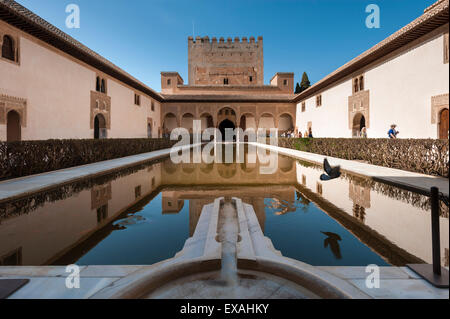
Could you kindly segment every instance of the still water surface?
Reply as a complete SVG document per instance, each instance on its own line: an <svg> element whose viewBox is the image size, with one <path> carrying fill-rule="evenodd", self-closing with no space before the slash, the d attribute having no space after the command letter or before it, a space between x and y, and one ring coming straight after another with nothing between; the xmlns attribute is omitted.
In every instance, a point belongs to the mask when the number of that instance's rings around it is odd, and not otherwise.
<svg viewBox="0 0 450 319"><path fill-rule="evenodd" d="M431 262L430 210L427 198L364 178L345 174L338 179L325 182L320 181L321 167L279 155L276 170L271 174L261 174L261 163L199 164L173 164L169 158L65 186L21 200L0 205L0 265L63 265L74 263L81 265L118 265L125 264L148 265L170 258L183 248L185 240L192 236L203 206L222 196L237 197L253 206L263 232L283 255L314 265L401 265L412 262ZM441 253L443 265L448 266L448 210L443 210L441 218Z"/></svg>

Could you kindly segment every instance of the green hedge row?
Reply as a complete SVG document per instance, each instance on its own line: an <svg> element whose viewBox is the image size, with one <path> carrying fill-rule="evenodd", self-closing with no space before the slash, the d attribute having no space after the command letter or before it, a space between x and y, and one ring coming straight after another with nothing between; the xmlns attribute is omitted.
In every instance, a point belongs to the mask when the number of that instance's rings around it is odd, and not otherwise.
<svg viewBox="0 0 450 319"><path fill-rule="evenodd" d="M14 178L56 170L112 159L148 152L171 147L177 142L166 139L157 139L141 138L139 139L101 139L97 140L91 139L55 140L11 142L0 142L0 180Z"/></svg>
<svg viewBox="0 0 450 319"><path fill-rule="evenodd" d="M449 177L449 140L423 139L366 139L360 138L356 139L340 138L279 138L279 146L318 154L350 160L360 160L371 164L426 174L445 177Z"/></svg>

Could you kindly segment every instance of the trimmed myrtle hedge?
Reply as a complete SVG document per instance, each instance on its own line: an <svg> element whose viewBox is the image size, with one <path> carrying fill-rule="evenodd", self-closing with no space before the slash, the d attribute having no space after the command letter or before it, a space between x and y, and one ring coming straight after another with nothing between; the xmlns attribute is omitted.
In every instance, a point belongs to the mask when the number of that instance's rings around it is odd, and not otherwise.
<svg viewBox="0 0 450 319"><path fill-rule="evenodd" d="M356 139L340 138L279 138L279 146L287 148L350 160L359 160L376 165L421 173L431 175L435 175L445 177L449 177L449 140L423 139L368 139L360 138Z"/></svg>
<svg viewBox="0 0 450 319"><path fill-rule="evenodd" d="M14 178L82 165L107 160L168 148L178 142L167 139L157 139L141 138L139 139L90 139L56 140L32 141L10 142L0 142L0 180Z"/></svg>

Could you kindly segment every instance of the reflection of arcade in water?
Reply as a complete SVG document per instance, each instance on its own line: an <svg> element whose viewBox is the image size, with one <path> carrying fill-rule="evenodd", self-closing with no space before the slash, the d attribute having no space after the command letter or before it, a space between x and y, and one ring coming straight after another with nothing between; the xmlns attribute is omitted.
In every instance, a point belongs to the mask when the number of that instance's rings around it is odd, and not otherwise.
<svg viewBox="0 0 450 319"><path fill-rule="evenodd" d="M14 202L0 205L0 265L30 265L67 264L75 262L90 252L101 248L114 235L126 230L131 234L138 229L144 230L144 236L135 238L133 254L144 254L160 248L162 242L166 255L160 253L161 258L170 258L183 247L185 240L194 233L204 205L212 203L218 197L238 197L245 203L252 205L262 230L269 236L268 230L274 221L279 232L284 235L285 229L272 216L292 216L300 222L300 227L305 218L314 218L313 206L324 212L342 227L342 231L336 229L338 233L348 231L361 242L390 263L400 265L406 262L431 260L431 235L429 231L429 207L426 198L363 178L345 175L341 178L325 182L320 181L321 167L282 156L277 157L277 170L271 174L261 174L261 169L268 165L259 162L249 163L250 154L246 151L244 163L220 164L174 164L170 159L129 169L92 179L82 181ZM442 264L448 266L448 211L443 210L441 220ZM121 238L116 242L110 243L111 255L120 255L129 250ZM295 241L303 235L294 229L293 240L285 242L291 248L296 245ZM319 229L325 234L331 234L329 229ZM341 245L340 236L334 244ZM142 243L142 252L136 247ZM153 259L148 262L155 262L163 259ZM179 223L179 228L174 227L174 222Z"/></svg>
<svg viewBox="0 0 450 319"><path fill-rule="evenodd" d="M243 202L253 205L262 229L264 230L265 216L264 198L271 198L283 202L293 203L295 199L296 169L295 163L291 158L279 156L278 161L278 168L274 174L260 174L260 167L265 165L256 160L256 163L248 163L248 153L244 163L232 163L192 164L186 163L174 164L170 161L163 162L161 171L162 189L163 213L176 213L183 208L185 200L189 200L190 235L192 236L203 206L212 203L217 197L239 197Z"/></svg>
<svg viewBox="0 0 450 319"><path fill-rule="evenodd" d="M264 197L272 197L291 202L295 194L295 165L291 159L280 157L278 163L281 167L276 173L266 176L258 175L260 163L207 164L179 164L175 166L169 158L158 163L130 169L102 177L82 181L10 203L0 204L0 265L29 265L64 264L73 262L113 233L145 221L143 217L136 214L147 205L160 201L159 206L151 209L155 215L178 214L184 207L189 206L189 235L193 234L203 205L210 203L218 196L239 196L254 206L262 227L264 227Z"/></svg>

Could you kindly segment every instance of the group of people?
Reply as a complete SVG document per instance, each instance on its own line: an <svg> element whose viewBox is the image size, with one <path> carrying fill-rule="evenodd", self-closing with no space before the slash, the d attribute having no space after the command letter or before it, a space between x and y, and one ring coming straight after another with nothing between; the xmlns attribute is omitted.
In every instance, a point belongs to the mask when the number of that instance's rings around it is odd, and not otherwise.
<svg viewBox="0 0 450 319"><path fill-rule="evenodd" d="M303 135L301 131L299 131L289 130L285 132L284 132L280 135L281 137L294 138L312 138L313 136L311 127L309 127L308 130L305 131Z"/></svg>
<svg viewBox="0 0 450 319"><path fill-rule="evenodd" d="M312 129L313 128L309 127L308 130L306 130L302 136L302 131L299 131L296 135L288 135L285 137L312 138L313 138ZM395 139L399 133L400 132L396 130L397 125L396 124L392 124L389 131L388 132L388 137L392 139ZM360 132L360 137L363 138L367 138L368 136L366 127L363 127ZM293 131L289 133L293 134Z"/></svg>
<svg viewBox="0 0 450 319"><path fill-rule="evenodd" d="M392 139L395 139L399 133L400 132L396 130L397 125L396 124L392 124L389 131L388 132L388 137ZM367 128L365 127L363 127L360 132L360 137L362 138L366 138L368 137L367 132Z"/></svg>
<svg viewBox="0 0 450 319"><path fill-rule="evenodd" d="M292 129L282 133L280 137L295 138L313 138L312 128L310 127L303 133L303 135L301 131L295 131ZM396 130L397 125L396 124L392 124L389 131L388 132L388 137L392 139L395 139L399 133L400 132ZM367 132L367 128L363 127L360 132L360 137L362 138L366 138L368 137ZM163 137L170 137L169 131L166 129L163 133Z"/></svg>

